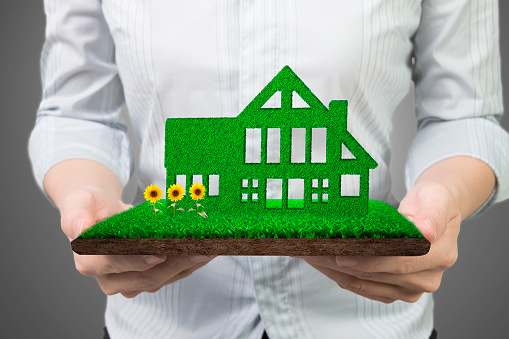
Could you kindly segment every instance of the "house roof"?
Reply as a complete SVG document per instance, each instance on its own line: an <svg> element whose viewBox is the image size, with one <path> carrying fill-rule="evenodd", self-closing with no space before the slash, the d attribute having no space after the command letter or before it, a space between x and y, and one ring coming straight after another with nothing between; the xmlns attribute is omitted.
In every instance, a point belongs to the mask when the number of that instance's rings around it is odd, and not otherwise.
<svg viewBox="0 0 509 339"><path fill-rule="evenodd" d="M309 111L313 110L314 112L321 111L326 111L327 109L323 104L311 91L305 84L293 71L289 66L284 66L282 70L267 84L257 96L253 99L239 115L239 116L249 116L257 113L258 110L288 110ZM261 108L277 91L281 91L281 108ZM307 108L292 108L292 97L294 91L310 106Z"/></svg>
<svg viewBox="0 0 509 339"><path fill-rule="evenodd" d="M203 153L201 165L207 165L211 169L219 165L210 158L210 154L218 154L211 149L207 150L208 144L217 142L217 132L223 137L237 138L241 140L230 140L230 149L244 146L244 128L291 127L323 127L327 128L327 138L335 140L331 147L327 146L327 163L332 164L340 160L342 166L351 169L352 173L368 168L372 169L378 166L376 162L347 130L347 100L335 100L330 102L329 109L319 100L289 66L285 66L262 90L246 107L237 118L168 118L166 124L165 166L169 167L173 159L187 159L190 152L194 155ZM281 108L263 108L265 104L277 91L281 92ZM309 107L303 108L292 108L292 97L295 93L300 96ZM342 143L346 146L356 159L341 159ZM215 131L215 133L202 133L202 138L196 143L190 142L195 139L191 133L202 129L206 131ZM287 140L281 140L281 147L288 147ZM183 140L187 140L185 147L178 144ZM223 147L216 145L209 145L213 147ZM235 157L231 153L230 158Z"/></svg>

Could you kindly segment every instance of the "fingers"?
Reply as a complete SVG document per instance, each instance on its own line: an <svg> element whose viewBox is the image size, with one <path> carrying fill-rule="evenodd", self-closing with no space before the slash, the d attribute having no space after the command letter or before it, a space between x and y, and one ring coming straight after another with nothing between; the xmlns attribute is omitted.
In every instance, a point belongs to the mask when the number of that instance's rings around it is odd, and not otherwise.
<svg viewBox="0 0 509 339"><path fill-rule="evenodd" d="M365 280L358 278L352 275L341 272L322 266L310 263L310 265L337 283L339 287L370 299L386 303L391 303L397 300L402 300L408 302L417 302L424 292L413 291L401 286Z"/></svg>
<svg viewBox="0 0 509 339"><path fill-rule="evenodd" d="M200 268L206 265L210 262L210 260L206 260L206 261L199 262L195 265L181 272L175 276L165 281L161 284L152 289L146 290L146 292L153 293L165 286L173 283L189 276L195 271ZM123 295L126 296L125 292Z"/></svg>
<svg viewBox="0 0 509 339"><path fill-rule="evenodd" d="M304 259L315 268L319 266L329 269L363 280L394 285L400 286L412 291L428 292L430 293L436 291L440 285L442 275L444 269L440 268L435 268L419 271L414 271L410 268L416 264L402 268L404 269L391 267L396 265L397 259L390 268L379 271L373 268L373 262L369 262L373 259L376 266L376 257L370 258L365 262L361 259L359 264L354 267L355 268L333 263L329 258L329 263L320 262L319 260L310 258ZM343 257L338 257L340 262L342 261ZM387 273L390 269L394 273ZM384 264L380 264L379 267L382 268Z"/></svg>
<svg viewBox="0 0 509 339"><path fill-rule="evenodd" d="M441 279L444 271L455 263L457 256L457 240L460 227L461 215L451 192L443 185L431 182L423 182L413 187L407 194L400 205L399 212L407 216L432 244L429 252L426 256L412 257L297 257L305 260L309 264L333 280L341 287L368 298L384 302L390 302L396 300L415 302L426 292L434 292L440 285Z"/></svg>
<svg viewBox="0 0 509 339"><path fill-rule="evenodd" d="M306 260L307 262L333 269L346 268L350 268L367 273L386 273L394 275L406 275L435 269L444 270L448 268L454 264L458 256L457 243L457 238L459 226L451 226L440 239L430 246L430 251L425 256L399 256L394 257L390 256L381 256L377 257L361 256L356 257L350 256L309 256L303 257L295 256L295 258L300 258ZM372 274L372 278L378 275Z"/></svg>
<svg viewBox="0 0 509 339"><path fill-rule="evenodd" d="M111 274L129 272L137 272L149 270L155 266L166 261L168 257L165 255L81 255L74 253L76 265L79 272L85 275L96 277ZM194 264L204 261L210 260L212 256L174 256L178 258L188 258L191 263ZM183 267L184 270L186 267L177 262L178 267Z"/></svg>
<svg viewBox="0 0 509 339"><path fill-rule="evenodd" d="M337 269L341 267L352 268L359 271L370 273L410 274L430 269L433 265L427 261L429 260L419 260L419 257L344 257L340 256L336 257L332 256L327 257L312 256L308 257L296 257L306 260L307 262L333 269Z"/></svg>
<svg viewBox="0 0 509 339"><path fill-rule="evenodd" d="M95 256L79 255L74 253L76 268L82 274L95 277L103 291L109 295L119 293L132 297L144 291L155 291L163 286L188 276L195 270L206 264L213 257L193 256ZM126 209L133 207L115 199L108 193L96 187L81 187L71 193L59 205L61 216L61 225L64 232L71 241L81 233L102 219Z"/></svg>
<svg viewBox="0 0 509 339"><path fill-rule="evenodd" d="M152 256L154 255L82 255L74 254L76 267L79 272L85 275L96 277L111 274L126 272L139 272L148 270L166 260L166 256L162 255Z"/></svg>
<svg viewBox="0 0 509 339"><path fill-rule="evenodd" d="M198 262L192 261L197 257L189 256L168 256L164 262L145 271L133 271L115 274L109 274L98 276L97 279L102 290L108 295L119 293L127 297L133 297L144 291L148 291L152 292L156 291L165 285L169 284L186 277L196 270L210 262L211 258L209 260Z"/></svg>
<svg viewBox="0 0 509 339"><path fill-rule="evenodd" d="M385 297L394 297L397 292L401 292L401 300L412 301L418 294L434 292L439 288L444 271L455 263L458 255L457 246L457 238L459 230L459 218L452 222L458 224L448 226L443 236L432 245L428 254L424 256L406 257L325 257L316 256L312 257L299 257L318 270L330 277L342 286L347 285L349 290L354 291L356 285L363 285L363 296L376 300L383 301L374 297L373 290L383 293L392 293L377 295ZM376 284L391 285L390 291ZM399 286L404 290L396 289L391 286ZM331 274L332 270L339 274Z"/></svg>
<svg viewBox="0 0 509 339"><path fill-rule="evenodd" d="M374 283L381 283L399 286L406 288L408 291L423 292L431 293L436 291L440 286L443 273L443 270L437 269L428 270L404 275L379 272L367 272L345 267L340 267L335 270L364 281L370 281Z"/></svg>

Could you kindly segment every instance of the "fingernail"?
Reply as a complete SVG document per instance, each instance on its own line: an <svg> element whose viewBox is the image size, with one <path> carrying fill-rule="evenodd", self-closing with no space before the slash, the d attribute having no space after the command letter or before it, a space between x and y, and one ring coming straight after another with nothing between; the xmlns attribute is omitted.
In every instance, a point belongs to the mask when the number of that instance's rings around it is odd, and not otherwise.
<svg viewBox="0 0 509 339"><path fill-rule="evenodd" d="M190 260L194 262L201 262L210 260L214 258L214 256L212 255L202 255L200 256L191 256Z"/></svg>
<svg viewBox="0 0 509 339"><path fill-rule="evenodd" d="M337 257L336 259L336 263L340 266L352 267L357 265L359 262L359 260L357 258L353 257Z"/></svg>
<svg viewBox="0 0 509 339"><path fill-rule="evenodd" d="M81 234L82 230L85 220L86 219L81 218L76 220L75 221L73 225L73 232L75 237L79 236Z"/></svg>
<svg viewBox="0 0 509 339"><path fill-rule="evenodd" d="M428 219L425 219L423 223L431 230L434 236L434 241L437 237L437 234L435 226L432 220Z"/></svg>
<svg viewBox="0 0 509 339"><path fill-rule="evenodd" d="M145 258L145 262L150 265L153 265L161 263L166 259L159 258L155 256L146 256Z"/></svg>

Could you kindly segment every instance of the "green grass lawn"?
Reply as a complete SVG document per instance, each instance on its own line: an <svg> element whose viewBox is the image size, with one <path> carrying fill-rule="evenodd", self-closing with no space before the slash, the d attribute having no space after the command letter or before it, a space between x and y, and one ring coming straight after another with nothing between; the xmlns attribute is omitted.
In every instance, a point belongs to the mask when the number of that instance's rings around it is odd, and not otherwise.
<svg viewBox="0 0 509 339"><path fill-rule="evenodd" d="M248 215L238 216L206 211L209 218L196 217L196 211L188 212L178 211L174 218L172 206L164 214L159 212L155 218L152 205L146 202L100 222L80 235L79 238L229 238L423 238L418 229L409 221L388 204L374 200L369 200L369 214L361 218L342 218L334 216L319 216L297 211L292 211L287 214L273 213L268 209L261 215ZM164 200L160 200L157 206L160 210L164 210Z"/></svg>

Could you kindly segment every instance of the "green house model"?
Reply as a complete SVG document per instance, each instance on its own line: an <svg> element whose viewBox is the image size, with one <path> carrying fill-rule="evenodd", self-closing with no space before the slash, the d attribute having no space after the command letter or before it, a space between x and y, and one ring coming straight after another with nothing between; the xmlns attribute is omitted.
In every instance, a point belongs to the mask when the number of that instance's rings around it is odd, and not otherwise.
<svg viewBox="0 0 509 339"><path fill-rule="evenodd" d="M333 215L341 217L362 217L368 213L369 188L369 170L377 166L376 162L347 130L347 100L332 100L328 108L320 101L289 67L285 66L237 117L205 118L167 118L165 129L165 160L167 188L174 184L178 184L188 191L193 183L201 182L207 189L207 208L231 214L259 214L269 209L273 212L292 213L301 211L318 215ZM273 97L280 98L280 108L267 107L266 102ZM301 105L295 104L300 99Z"/></svg>
<svg viewBox="0 0 509 339"><path fill-rule="evenodd" d="M166 120L165 133L165 160L167 189L178 183L188 195L193 184L202 183L205 187L205 196L193 189L194 201L188 196L182 199L181 190L171 189L173 199L149 199L144 203L100 221L71 242L73 250L80 254L138 255L143 254L180 255L363 255L425 255L429 250L430 244L413 224L389 204L369 199L369 171L378 165L347 130L347 100L333 100L326 108L290 68L286 65L236 118L171 118ZM159 194L151 185L147 189Z"/></svg>

